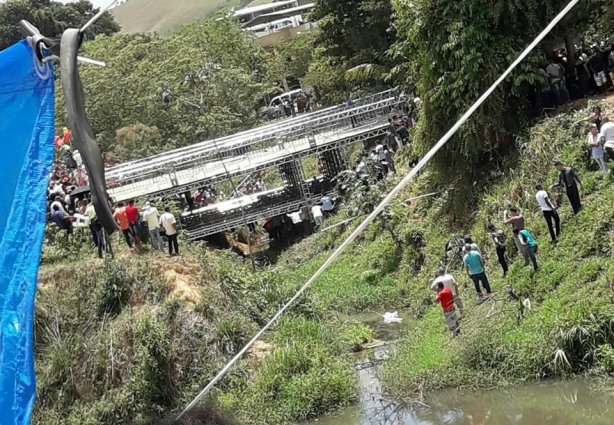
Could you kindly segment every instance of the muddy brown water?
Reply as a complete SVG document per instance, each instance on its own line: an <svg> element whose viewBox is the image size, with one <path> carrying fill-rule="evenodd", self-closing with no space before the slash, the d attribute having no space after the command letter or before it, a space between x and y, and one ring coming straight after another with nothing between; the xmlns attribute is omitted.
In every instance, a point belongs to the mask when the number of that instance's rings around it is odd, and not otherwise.
<svg viewBox="0 0 614 425"><path fill-rule="evenodd" d="M334 415L312 421L301 425L614 425L614 397L593 388L591 381L582 379L570 381L554 381L526 384L503 389L479 392L465 392L458 390L448 390L435 393L426 398L426 407L400 408L388 400L382 393L378 375L378 365L387 358L390 347L382 347L358 354L356 365L358 385L360 393L359 403ZM354 317L373 327L377 340L395 340L412 319L399 312L406 320L404 324L384 324L380 316L368 314Z"/></svg>

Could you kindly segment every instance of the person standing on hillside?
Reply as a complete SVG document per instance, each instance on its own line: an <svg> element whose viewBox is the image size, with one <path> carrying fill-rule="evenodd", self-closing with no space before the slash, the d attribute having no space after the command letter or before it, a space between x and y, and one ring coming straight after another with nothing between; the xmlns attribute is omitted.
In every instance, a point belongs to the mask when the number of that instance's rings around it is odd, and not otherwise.
<svg viewBox="0 0 614 425"><path fill-rule="evenodd" d="M517 234L521 243L527 247L527 251L529 254L531 261L533 265L534 271L538 271L539 267L536 258L537 253L538 249L538 245L536 240L534 237L528 230L525 229L521 231L515 230L514 229L514 233Z"/></svg>
<svg viewBox="0 0 614 425"><path fill-rule="evenodd" d="M504 233L502 230L496 229L495 225L491 223L488 226L488 231L490 236L493 240L495 244L498 260L503 270L503 277L507 276L508 270L508 264L506 258L506 238Z"/></svg>
<svg viewBox="0 0 614 425"><path fill-rule="evenodd" d="M96 213L94 205L92 201L90 200L85 210L85 214L84 215L88 218L90 231L91 231L92 238L94 246L98 247L98 233L95 228L93 221L97 214Z"/></svg>
<svg viewBox="0 0 614 425"><path fill-rule="evenodd" d="M614 124L608 116L604 116L603 119L601 129L599 135L599 141L602 146L604 146L605 151L607 154L607 161L614 160Z"/></svg>
<svg viewBox="0 0 614 425"><path fill-rule="evenodd" d="M480 253L474 250L471 245L467 244L465 248L466 253L463 259L465 265L469 276L473 282L478 296L481 300L483 298L483 294L480 285L480 282L489 296L492 293L490 285L485 271L483 258Z"/></svg>
<svg viewBox="0 0 614 425"><path fill-rule="evenodd" d="M160 218L160 223L164 229L168 239L169 255L172 256L178 256L179 252L177 234L177 229L176 220L174 216L170 211L170 207L165 207L165 211Z"/></svg>
<svg viewBox="0 0 614 425"><path fill-rule="evenodd" d="M438 292L438 287L439 283L443 284L445 288L449 288L451 290L454 297L454 302L459 311L459 312L462 317L464 311L462 300L459 294L457 283L455 279L451 274L447 273L444 268L439 268L437 276L431 285L431 289L436 292Z"/></svg>
<svg viewBox="0 0 614 425"><path fill-rule="evenodd" d="M125 209L123 202L118 203L115 211L113 217L118 224L125 238L127 245L132 249L132 237Z"/></svg>
<svg viewBox="0 0 614 425"><path fill-rule="evenodd" d="M512 207L507 211L505 212L504 217L505 219L504 224L511 224L514 231L515 230L523 230L525 227L525 219L523 215L519 213L517 209ZM522 245L514 232L514 238L515 244L519 252L525 260L525 263L528 264L529 260L529 256L525 246Z"/></svg>
<svg viewBox="0 0 614 425"><path fill-rule="evenodd" d="M130 200L128 205L125 210L126 216L129 224L129 228L132 235L134 239L136 247L140 247L141 243L139 234L140 234L139 222L140 218L140 214L138 209L135 205L135 200Z"/></svg>
<svg viewBox="0 0 614 425"><path fill-rule="evenodd" d="M145 204L145 208L143 211L143 220L147 223L148 229L150 236L152 245L154 249L164 251L164 248L160 232L159 221L159 213L156 207L152 206L148 200Z"/></svg>
<svg viewBox="0 0 614 425"><path fill-rule="evenodd" d="M435 289L437 293L436 300L440 302L444 315L445 321L449 331L456 337L460 332L459 324L454 301L454 296L450 288L446 288L442 282L438 282Z"/></svg>
<svg viewBox="0 0 614 425"><path fill-rule="evenodd" d="M588 145L591 152L591 156L593 160L597 163L601 172L605 175L607 175L609 170L607 164L604 151L604 148L600 139L600 135L599 131L597 127L593 125L590 129L588 137Z"/></svg>
<svg viewBox="0 0 614 425"><path fill-rule="evenodd" d="M540 207L547 224L553 244L557 242L561 231L561 224L559 215L547 192L540 183L535 186L537 191L535 197Z"/></svg>
<svg viewBox="0 0 614 425"><path fill-rule="evenodd" d="M559 173L558 182L552 187L559 187L564 186L569 200L575 215L576 215L581 211L582 207L578 185L581 186L581 182L574 168L564 166L561 161L555 162L555 166Z"/></svg>

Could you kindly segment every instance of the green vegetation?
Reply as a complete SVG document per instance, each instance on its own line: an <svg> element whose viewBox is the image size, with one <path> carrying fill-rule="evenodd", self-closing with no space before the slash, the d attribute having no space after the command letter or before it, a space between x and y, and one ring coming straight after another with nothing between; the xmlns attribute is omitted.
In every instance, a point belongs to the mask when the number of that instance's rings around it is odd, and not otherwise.
<svg viewBox="0 0 614 425"><path fill-rule="evenodd" d="M268 68L270 58L253 37L243 31L233 22L197 21L176 33L162 36L154 34L100 36L85 45L83 54L106 62L106 68L83 67L81 73L88 99L88 114L107 159L122 160L134 159L252 127L260 122L258 107L264 96L274 90L275 85ZM63 98L58 95L57 110L64 111ZM66 118L60 115L57 122L60 128L66 124Z"/></svg>
<svg viewBox="0 0 614 425"><path fill-rule="evenodd" d="M461 336L453 341L445 330L439 306L429 308L404 345L387 366L386 385L397 398L412 399L422 396L426 392L448 386L473 388L517 381L587 372L608 373L614 336L614 289L611 284L613 269L611 258L614 247L611 224L614 217L614 194L611 190L611 177L598 181L586 154L584 126L574 125L582 114L563 114L533 127L528 141L520 147L524 157L517 166L505 165L501 174L479 199L474 220L461 222L459 231L470 231L488 257L487 268L496 293L495 302L487 302L479 306L474 302L466 302L474 295L470 285L463 292L466 306ZM540 244L540 272L534 273L519 260L512 266L508 279L499 278L499 267L486 231L488 220L499 220L508 201L524 209L528 229L537 234ZM533 185L538 182L548 183L554 181L551 162L556 156L583 172L585 209L575 218L563 199L563 232L558 245L550 245L548 232L533 198ZM413 280L413 293L422 293L423 305L429 301L428 282L437 266L437 257L428 257L427 265ZM519 303L508 298L509 287L522 298L531 300L532 308L523 319L518 319ZM427 243L425 249L441 247L441 239L428 226L425 230ZM426 215L436 222L442 220L435 207ZM465 274L460 269L453 270L458 278ZM507 252L516 252L511 241Z"/></svg>
<svg viewBox="0 0 614 425"><path fill-rule="evenodd" d="M83 0L71 3L47 0L9 0L0 3L0 51L23 38L20 31L19 22L23 19L27 20L38 28L42 34L48 37L59 37L65 29L71 27L80 27L88 21L99 10L92 6L91 2ZM85 34L86 38L90 39L99 34L110 35L119 31L120 27L109 13L105 13L98 21L88 28Z"/></svg>

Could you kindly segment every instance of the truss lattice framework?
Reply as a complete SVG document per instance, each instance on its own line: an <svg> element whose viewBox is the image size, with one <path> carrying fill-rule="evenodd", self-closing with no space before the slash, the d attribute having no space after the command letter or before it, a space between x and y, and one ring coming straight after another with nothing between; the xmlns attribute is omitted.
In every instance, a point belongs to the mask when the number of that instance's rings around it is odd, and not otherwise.
<svg viewBox="0 0 614 425"><path fill-rule="evenodd" d="M196 167L192 170L184 170L180 173L176 172L162 173L150 179L130 183L109 190L111 197L118 201L136 198L141 196L162 197L192 191L208 184L215 184L233 177L238 177L276 167L303 157L322 153L387 135L389 125L387 120L382 120L357 130L342 138L332 138L321 144L309 144L300 150L282 147L277 154L255 160L247 155L240 157L240 164L234 164L234 159L224 160L226 168L218 161Z"/></svg>
<svg viewBox="0 0 614 425"><path fill-rule="evenodd" d="M343 129L353 128L364 122L388 115L406 100L403 98L390 98L378 102L338 112L309 121L267 131L260 135L251 135L244 137L237 135L221 147L215 140L207 147L190 150L171 151L163 155L144 160L139 163L130 163L108 170L107 181L112 188L136 181L148 179L164 173L180 172L202 163L219 159L219 154L224 158L239 156L261 151L287 142L309 138L313 138Z"/></svg>
<svg viewBox="0 0 614 425"><path fill-rule="evenodd" d="M213 140L204 141L168 152L141 159L128 162L112 167L107 170L107 175L115 177L131 169L137 169L144 165L154 163L163 162L167 159L173 157L179 157L209 150L215 150L216 145L221 151L231 145L239 139L247 139L261 137L268 134L274 134L281 131L285 131L289 128L294 128L308 122L316 120L322 117L333 116L338 113L348 109L345 104L343 104L300 115L294 118L279 120L269 124ZM366 105L380 102L386 99L395 98L399 96L404 97L405 96L395 88L358 99L354 103L354 108Z"/></svg>
<svg viewBox="0 0 614 425"><path fill-rule="evenodd" d="M228 218L209 221L202 225L187 229L187 236L189 241L195 241L226 230L242 226L245 222L249 223L253 223L268 219L279 215L286 214L298 211L304 207L309 206L318 201L324 194L321 193L304 199L294 199L285 201L277 205L271 205L266 208L256 209L252 211L246 212L244 219L238 210L233 214L229 214ZM329 195L331 192L324 192Z"/></svg>

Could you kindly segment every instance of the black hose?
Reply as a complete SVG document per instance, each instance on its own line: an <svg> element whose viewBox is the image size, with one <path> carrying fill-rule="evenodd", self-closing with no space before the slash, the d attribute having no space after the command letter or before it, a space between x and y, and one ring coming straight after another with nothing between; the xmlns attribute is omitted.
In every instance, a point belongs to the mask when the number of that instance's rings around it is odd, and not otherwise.
<svg viewBox="0 0 614 425"><path fill-rule="evenodd" d="M112 234L117 228L109 202L106 190L105 170L100 149L95 138L94 132L85 114L85 98L82 83L78 72L77 57L82 38L80 29L66 29L62 36L60 48L61 79L70 128L72 132L74 145L79 152L87 170L89 178L89 185L93 203L98 219L108 233Z"/></svg>

